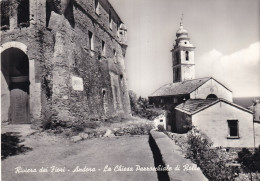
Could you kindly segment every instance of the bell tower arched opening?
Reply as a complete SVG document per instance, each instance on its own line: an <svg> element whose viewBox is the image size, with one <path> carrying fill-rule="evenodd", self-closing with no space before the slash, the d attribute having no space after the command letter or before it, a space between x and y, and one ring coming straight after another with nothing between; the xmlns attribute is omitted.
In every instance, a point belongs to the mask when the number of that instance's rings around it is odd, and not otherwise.
<svg viewBox="0 0 260 181"><path fill-rule="evenodd" d="M5 49L1 54L1 98L2 96L1 103L1 115L3 121L8 121L13 124L30 123L29 114L29 94L30 96L29 88L30 84L29 79L29 60L27 55L23 51L18 48L10 47L12 48Z"/></svg>

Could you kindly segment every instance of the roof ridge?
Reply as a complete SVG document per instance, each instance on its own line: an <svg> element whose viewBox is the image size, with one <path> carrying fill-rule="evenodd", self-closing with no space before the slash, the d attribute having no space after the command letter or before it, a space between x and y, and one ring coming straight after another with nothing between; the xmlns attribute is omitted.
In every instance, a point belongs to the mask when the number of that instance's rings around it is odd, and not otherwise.
<svg viewBox="0 0 260 181"><path fill-rule="evenodd" d="M194 111L191 111L193 110L188 111L184 109L183 108L185 104L185 102L180 104L174 108L180 111L184 112L190 115L196 114L197 113L219 102L221 102L221 101L231 105L239 109L243 109L242 110L252 114L253 112L248 109L245 108L239 105L222 98L217 98L219 99L212 100L212 102L207 102L209 103L205 105L198 109ZM210 99L205 99L205 101L208 100ZM194 99L192 100L197 100L195 99ZM190 98L189 100L191 100Z"/></svg>

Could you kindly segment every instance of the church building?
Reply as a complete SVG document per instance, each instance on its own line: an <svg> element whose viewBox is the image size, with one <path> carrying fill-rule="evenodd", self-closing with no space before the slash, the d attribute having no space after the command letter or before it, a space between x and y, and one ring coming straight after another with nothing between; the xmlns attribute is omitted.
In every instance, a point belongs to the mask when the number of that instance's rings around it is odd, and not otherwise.
<svg viewBox="0 0 260 181"><path fill-rule="evenodd" d="M235 147L254 147L253 122L253 112L245 108L233 103L233 98L232 91L227 87L212 77L195 78L195 61L194 56L195 46L190 41L187 30L185 30L181 22L180 26L176 34L176 40L172 50L173 82L162 86L149 96L149 103L157 107L167 110L168 114L164 116L162 123L167 124L163 126L169 131L180 133L185 133L192 128L190 126L196 126L201 131L207 135L209 139L213 142L214 146Z"/></svg>

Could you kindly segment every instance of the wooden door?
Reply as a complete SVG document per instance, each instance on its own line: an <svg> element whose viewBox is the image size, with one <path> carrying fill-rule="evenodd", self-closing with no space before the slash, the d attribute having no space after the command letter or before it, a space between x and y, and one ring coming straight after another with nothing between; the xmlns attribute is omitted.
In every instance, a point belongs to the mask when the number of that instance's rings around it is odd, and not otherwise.
<svg viewBox="0 0 260 181"><path fill-rule="evenodd" d="M13 85L10 94L11 102L11 123L14 124L30 123L29 118L29 97L26 84L17 84Z"/></svg>

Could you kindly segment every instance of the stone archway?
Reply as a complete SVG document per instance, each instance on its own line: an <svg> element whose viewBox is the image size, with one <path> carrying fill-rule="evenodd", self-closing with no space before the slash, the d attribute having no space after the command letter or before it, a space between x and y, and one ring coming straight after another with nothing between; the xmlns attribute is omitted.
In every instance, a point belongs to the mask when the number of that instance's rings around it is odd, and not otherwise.
<svg viewBox="0 0 260 181"><path fill-rule="evenodd" d="M26 53L27 49L25 45L21 43L17 42L10 42L1 46L1 113L2 121L8 121L13 124L30 123L30 112L29 99L30 95L29 68L29 61L28 57Z"/></svg>

